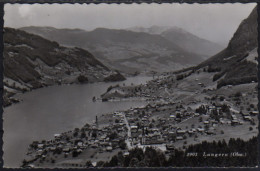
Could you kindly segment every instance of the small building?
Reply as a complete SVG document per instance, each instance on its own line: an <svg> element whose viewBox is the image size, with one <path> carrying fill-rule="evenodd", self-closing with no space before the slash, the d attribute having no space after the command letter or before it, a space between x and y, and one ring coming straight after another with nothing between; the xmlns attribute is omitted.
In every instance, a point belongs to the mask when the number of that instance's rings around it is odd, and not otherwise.
<svg viewBox="0 0 260 171"><path fill-rule="evenodd" d="M68 148L64 148L63 151L63 152L68 153L70 152L70 148L66 147Z"/></svg>
<svg viewBox="0 0 260 171"><path fill-rule="evenodd" d="M204 124L207 125L209 124L209 121L204 121Z"/></svg>
<svg viewBox="0 0 260 171"><path fill-rule="evenodd" d="M206 130L203 128L197 128L197 131L200 132L204 132Z"/></svg>
<svg viewBox="0 0 260 171"><path fill-rule="evenodd" d="M134 125L132 125L131 127L130 125L131 132L137 132L138 127Z"/></svg>
<svg viewBox="0 0 260 171"><path fill-rule="evenodd" d="M45 144L39 144L36 146L40 149L43 149L44 145Z"/></svg>
<svg viewBox="0 0 260 171"><path fill-rule="evenodd" d="M182 135L186 133L188 131L184 130L180 130L182 129L176 131L177 135Z"/></svg>
<svg viewBox="0 0 260 171"><path fill-rule="evenodd" d="M81 141L80 140L77 144L77 146L82 147L83 146L83 142Z"/></svg>
<svg viewBox="0 0 260 171"><path fill-rule="evenodd" d="M260 113L257 111L252 111L250 114L254 116L258 115Z"/></svg>
<svg viewBox="0 0 260 171"><path fill-rule="evenodd" d="M55 151L56 149L56 147L52 147L54 146L50 147L50 151Z"/></svg>
<svg viewBox="0 0 260 171"><path fill-rule="evenodd" d="M123 155L125 157L129 155L129 152L124 152Z"/></svg>
<svg viewBox="0 0 260 171"><path fill-rule="evenodd" d="M181 120L181 118L175 118L175 121L180 122Z"/></svg>
<svg viewBox="0 0 260 171"><path fill-rule="evenodd" d="M61 134L54 134L54 138L60 138Z"/></svg>
<svg viewBox="0 0 260 171"><path fill-rule="evenodd" d="M206 133L210 135L214 134L216 133L212 130L208 130Z"/></svg>
<svg viewBox="0 0 260 171"><path fill-rule="evenodd" d="M237 119L233 119L231 122L231 125L238 125L239 123Z"/></svg>
<svg viewBox="0 0 260 171"><path fill-rule="evenodd" d="M243 116L243 119L246 121L251 121L252 119L252 117L250 116Z"/></svg>
<svg viewBox="0 0 260 171"><path fill-rule="evenodd" d="M231 116L232 120L236 120L237 119L236 115L232 114Z"/></svg>
<svg viewBox="0 0 260 171"><path fill-rule="evenodd" d="M106 146L106 151L110 152L114 149L110 146L108 146L107 148Z"/></svg>
<svg viewBox="0 0 260 171"><path fill-rule="evenodd" d="M183 140L184 139L183 136L178 136L177 135L176 140Z"/></svg>
<svg viewBox="0 0 260 171"><path fill-rule="evenodd" d="M193 134L194 133L193 130L189 130L188 132L189 134Z"/></svg>
<svg viewBox="0 0 260 171"><path fill-rule="evenodd" d="M197 117L201 115L199 113L195 113L194 116Z"/></svg>
<svg viewBox="0 0 260 171"><path fill-rule="evenodd" d="M82 149L77 149L77 153L81 153L82 151Z"/></svg>
<svg viewBox="0 0 260 171"><path fill-rule="evenodd" d="M173 119L175 118L175 115L170 115L170 118Z"/></svg>
<svg viewBox="0 0 260 171"><path fill-rule="evenodd" d="M169 150L174 150L175 148L176 147L172 144L166 144L166 149Z"/></svg>

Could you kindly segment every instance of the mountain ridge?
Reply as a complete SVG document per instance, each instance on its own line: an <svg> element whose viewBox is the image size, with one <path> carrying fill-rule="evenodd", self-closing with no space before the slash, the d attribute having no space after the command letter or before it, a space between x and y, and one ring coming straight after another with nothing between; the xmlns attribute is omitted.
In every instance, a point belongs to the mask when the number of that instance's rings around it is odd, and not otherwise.
<svg viewBox="0 0 260 171"><path fill-rule="evenodd" d="M5 104L9 104L7 99L17 93L29 91L33 89L59 84L86 83L90 82L124 80L125 78L119 73L110 69L98 60L89 52L80 48L69 48L61 46L56 42L50 41L39 36L31 34L21 30L10 28L4 28L4 61L3 59L4 67L4 76L5 96L4 94Z"/></svg>
<svg viewBox="0 0 260 171"><path fill-rule="evenodd" d="M76 33L74 29L70 30L70 34L63 32L63 33L58 29L54 29L53 31L46 33L38 27L25 27L21 29L31 33L41 35L48 39L59 42L61 44L67 46L77 46L89 51L105 64L110 67L118 70L122 72L131 73L135 72L151 71L163 72L180 69L198 64L204 60L205 56L192 53L184 49L180 46L160 35L155 35L147 33L139 33L122 29L118 30L114 29L98 28L91 31Z"/></svg>
<svg viewBox="0 0 260 171"><path fill-rule="evenodd" d="M180 45L182 48L191 52L205 56L205 60L206 59L211 56L214 55L223 49L225 48L223 47L217 43L207 40L191 33L182 28L174 26L175 27L169 26L161 26L163 27L157 26L152 26L147 28L143 27L135 27L127 29L136 32L145 32L151 34L156 34L160 35L168 40L170 40L172 43Z"/></svg>
<svg viewBox="0 0 260 171"><path fill-rule="evenodd" d="M217 54L199 64L199 65L174 72L179 73L185 72L191 70L200 70L202 69L211 72L215 73L212 81L217 82L217 87L219 88L223 86L229 85L233 85L244 84L258 81L257 72L258 74L258 55L257 51L258 45L258 29L257 31L258 24L258 20L257 7L255 7L247 18L243 20L234 34L226 48Z"/></svg>

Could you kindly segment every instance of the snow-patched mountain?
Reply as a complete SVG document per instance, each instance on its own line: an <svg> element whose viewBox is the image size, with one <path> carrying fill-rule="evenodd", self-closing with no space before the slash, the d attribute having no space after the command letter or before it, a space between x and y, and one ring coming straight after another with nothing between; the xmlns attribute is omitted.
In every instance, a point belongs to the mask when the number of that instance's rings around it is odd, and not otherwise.
<svg viewBox="0 0 260 171"><path fill-rule="evenodd" d="M22 29L28 32L39 35L51 40L56 41L63 45L80 47L89 51L97 57L101 61L112 68L128 73L133 73L137 71L153 71L162 72L176 70L197 64L203 61L203 55L199 55L185 49L160 35L152 34L141 32L136 32L125 30L108 29L104 28L98 28L92 31L86 31L78 29L57 29L49 27L25 27L20 29Z"/></svg>
<svg viewBox="0 0 260 171"><path fill-rule="evenodd" d="M164 32L168 30L174 28L170 26L159 26L153 25L153 26L145 28L146 27L136 27L138 26L129 28L125 29L131 31L136 32L143 32L151 34L157 34L159 35Z"/></svg>
<svg viewBox="0 0 260 171"><path fill-rule="evenodd" d="M9 28L5 28L4 39L4 91L5 106L9 103L7 98L18 92L22 92L45 86L57 84L82 83L86 82L107 81L117 81L125 79L124 77L117 72L111 70L95 58L92 54L85 50L78 48L61 47L58 43L47 40L39 36L31 34L21 30Z"/></svg>
<svg viewBox="0 0 260 171"><path fill-rule="evenodd" d="M183 49L190 52L203 56L205 60L209 57L214 55L224 49L221 45L205 39L203 39L183 29L178 27L162 26L152 26L148 28L140 27L134 27L127 29L136 32L143 32L151 34L155 34L160 35L166 39L179 46Z"/></svg>

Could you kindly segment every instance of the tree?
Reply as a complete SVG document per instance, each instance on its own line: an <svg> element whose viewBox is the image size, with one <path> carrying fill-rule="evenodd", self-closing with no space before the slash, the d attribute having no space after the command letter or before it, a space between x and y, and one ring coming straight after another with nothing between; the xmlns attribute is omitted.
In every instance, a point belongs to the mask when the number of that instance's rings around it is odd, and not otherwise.
<svg viewBox="0 0 260 171"><path fill-rule="evenodd" d="M98 161L96 165L98 167L103 167L105 163L104 161Z"/></svg>
<svg viewBox="0 0 260 171"><path fill-rule="evenodd" d="M86 137L86 133L85 132L81 132L81 138L85 138Z"/></svg>
<svg viewBox="0 0 260 171"><path fill-rule="evenodd" d="M242 93L241 92L237 92L235 95L235 97L241 97L242 95Z"/></svg>
<svg viewBox="0 0 260 171"><path fill-rule="evenodd" d="M78 153L75 149L72 153L72 157L77 157L78 155Z"/></svg>
<svg viewBox="0 0 260 171"><path fill-rule="evenodd" d="M119 123L119 119L115 119L115 123Z"/></svg>
<svg viewBox="0 0 260 171"><path fill-rule="evenodd" d="M228 105L224 104L222 106L222 111L226 113L230 112L230 109Z"/></svg>
<svg viewBox="0 0 260 171"><path fill-rule="evenodd" d="M77 76L79 77L77 78L79 82L80 83L84 83L88 82L88 78L86 76L80 75L81 76Z"/></svg>
<svg viewBox="0 0 260 171"><path fill-rule="evenodd" d="M130 160L129 167L138 167L139 160L137 158L133 158Z"/></svg>
<svg viewBox="0 0 260 171"><path fill-rule="evenodd" d="M205 106L203 105L202 105L194 111L197 113L202 114L206 114L207 112L207 110Z"/></svg>
<svg viewBox="0 0 260 171"><path fill-rule="evenodd" d="M85 167L93 167L92 163L90 162L92 161L87 161L85 165L87 166Z"/></svg>
<svg viewBox="0 0 260 171"><path fill-rule="evenodd" d="M62 149L60 148L56 148L54 152L53 150L53 154L61 154L62 153Z"/></svg>
<svg viewBox="0 0 260 171"><path fill-rule="evenodd" d="M176 116L176 118L181 118L181 114L179 113L177 113Z"/></svg>
<svg viewBox="0 0 260 171"><path fill-rule="evenodd" d="M210 129L209 128L209 125L205 125L204 128L206 130Z"/></svg>
<svg viewBox="0 0 260 171"><path fill-rule="evenodd" d="M175 149L173 153L171 153L168 160L162 152L151 147L146 148L145 153L141 148L136 148L129 151L129 156L123 157L121 153L112 157L111 161L108 164L107 162L102 165L105 167L123 166L126 167L142 167L146 166L151 167L167 167L171 166L176 167L184 167L182 166L191 167L202 167L206 166L219 167L228 167L232 166L238 167L243 166L249 167L257 165L258 161L257 160L258 151L256 150L258 145L257 137L253 137L247 141L240 139L231 138L227 144L225 140L209 142L205 141L201 143L182 147L186 150ZM233 152L237 151L241 153L246 153L247 155L243 157L232 157L227 160L223 160L223 158L202 157L203 152L212 153L226 153ZM186 157L189 152L197 152L199 156L190 157ZM123 162L119 161L121 157Z"/></svg>
<svg viewBox="0 0 260 171"><path fill-rule="evenodd" d="M182 73L181 75L177 75L176 80L181 80L185 77L184 76Z"/></svg>
<svg viewBox="0 0 260 171"><path fill-rule="evenodd" d="M113 156L109 163L110 167L114 167L118 165L118 159L116 155L114 156Z"/></svg>
<svg viewBox="0 0 260 171"><path fill-rule="evenodd" d="M119 142L119 146L122 150L126 149L126 144L124 140L120 140Z"/></svg>
<svg viewBox="0 0 260 171"><path fill-rule="evenodd" d="M112 140L118 137L118 134L116 132L112 132L112 133L107 136L111 139L109 140Z"/></svg>
<svg viewBox="0 0 260 171"><path fill-rule="evenodd" d="M254 104L250 104L250 108L254 108Z"/></svg>
<svg viewBox="0 0 260 171"><path fill-rule="evenodd" d="M24 159L22 163L22 167L24 167L28 165L28 162Z"/></svg>
<svg viewBox="0 0 260 171"><path fill-rule="evenodd" d="M97 134L95 130L93 133L92 131L92 137L96 138L97 136Z"/></svg>
<svg viewBox="0 0 260 171"><path fill-rule="evenodd" d="M225 97L224 96L220 96L219 100L220 98L220 101L224 101Z"/></svg>
<svg viewBox="0 0 260 171"><path fill-rule="evenodd" d="M51 163L55 163L57 161L55 159L51 159Z"/></svg>

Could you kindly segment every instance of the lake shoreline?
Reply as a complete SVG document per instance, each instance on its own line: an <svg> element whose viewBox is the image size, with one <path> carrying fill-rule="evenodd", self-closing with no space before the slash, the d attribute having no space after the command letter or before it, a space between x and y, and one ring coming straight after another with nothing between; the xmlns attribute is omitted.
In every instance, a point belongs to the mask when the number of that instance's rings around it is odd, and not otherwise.
<svg viewBox="0 0 260 171"><path fill-rule="evenodd" d="M104 93L110 85L121 84L129 84L133 83L137 85L145 82L151 79L152 77L138 76L136 77L129 77L124 81L105 83L102 82L85 84L56 85L37 89L23 94L16 94L14 98L21 98L22 102L4 108L3 118L4 116L4 128L5 130L3 140L4 138L4 163L5 167L19 167L28 146L33 140L51 139L55 133L67 131L83 125L94 120L96 116L100 116L103 114L119 110L123 110L139 106L146 103L146 101L128 101L106 102L92 102L93 95L97 97ZM19 146L17 142L20 142L20 148Z"/></svg>

